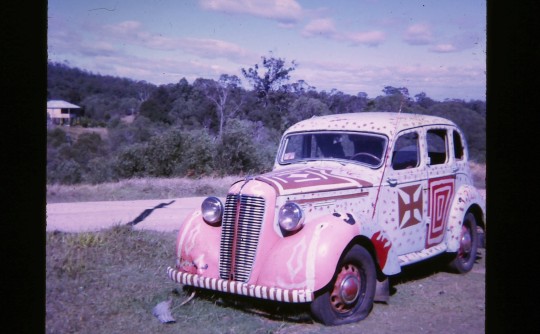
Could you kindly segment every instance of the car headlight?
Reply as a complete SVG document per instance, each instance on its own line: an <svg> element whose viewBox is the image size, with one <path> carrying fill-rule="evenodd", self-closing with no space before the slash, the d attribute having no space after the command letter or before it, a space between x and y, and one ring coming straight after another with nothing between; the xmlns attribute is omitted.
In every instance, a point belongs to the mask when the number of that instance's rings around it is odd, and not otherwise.
<svg viewBox="0 0 540 334"><path fill-rule="evenodd" d="M207 197L202 203L201 208L202 216L205 222L211 225L216 225L220 223L222 218L223 210L223 204L218 198L214 197Z"/></svg>
<svg viewBox="0 0 540 334"><path fill-rule="evenodd" d="M278 223L282 229L288 232L293 232L299 230L303 226L304 220L304 214L300 206L293 202L287 202L280 208L278 218Z"/></svg>

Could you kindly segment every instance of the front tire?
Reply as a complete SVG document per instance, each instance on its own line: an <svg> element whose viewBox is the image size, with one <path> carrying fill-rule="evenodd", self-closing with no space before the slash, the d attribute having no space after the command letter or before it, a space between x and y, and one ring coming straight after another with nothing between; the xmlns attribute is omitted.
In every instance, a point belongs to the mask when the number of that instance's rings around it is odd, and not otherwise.
<svg viewBox="0 0 540 334"><path fill-rule="evenodd" d="M367 317L373 307L373 303L376 287L376 271L374 261L370 253L364 248L358 245L354 245L346 254L340 262L338 266L331 284L324 289L321 294L317 295L311 305L311 310L314 316L325 325L332 326L345 324L359 321Z"/></svg>
<svg viewBox="0 0 540 334"><path fill-rule="evenodd" d="M467 273L472 269L476 260L478 244L478 237L476 220L473 214L470 212L465 215L465 217L462 225L462 229L460 237L460 246L452 261L448 264L451 270L458 273Z"/></svg>

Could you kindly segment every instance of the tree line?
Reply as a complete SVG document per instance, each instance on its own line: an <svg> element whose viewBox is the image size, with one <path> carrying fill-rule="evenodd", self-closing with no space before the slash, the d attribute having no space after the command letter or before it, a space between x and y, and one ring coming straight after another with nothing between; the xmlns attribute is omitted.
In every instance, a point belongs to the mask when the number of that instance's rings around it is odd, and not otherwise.
<svg viewBox="0 0 540 334"><path fill-rule="evenodd" d="M190 83L184 78L175 83L158 86L147 82L97 74L61 63L48 62L47 99L63 99L82 107L78 120L78 126L107 128L105 139L94 133L84 133L75 140L61 127L49 127L47 134L47 182L68 184L109 182L125 178L150 176L159 177L246 174L260 173L271 169L281 134L286 128L303 119L321 115L371 111L397 111L441 116L450 119L463 129L468 142L471 159L481 163L485 161L486 101L451 99L436 101L421 93L411 97L406 87L384 86L379 97L370 98L363 91L353 95L344 93L336 89L319 91L304 80L290 82L290 75L299 64L269 55L261 57L261 63L241 71L250 86L249 90L243 87L241 78L223 73L217 80L199 78ZM132 123L123 121L127 115L133 117Z"/></svg>

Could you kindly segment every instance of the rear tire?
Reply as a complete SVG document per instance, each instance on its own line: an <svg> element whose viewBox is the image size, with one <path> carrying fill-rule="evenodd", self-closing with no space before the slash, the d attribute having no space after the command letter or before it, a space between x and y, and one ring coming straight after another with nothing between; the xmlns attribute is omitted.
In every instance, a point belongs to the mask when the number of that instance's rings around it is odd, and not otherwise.
<svg viewBox="0 0 540 334"><path fill-rule="evenodd" d="M478 244L478 237L476 220L473 214L469 212L465 216L462 227L460 238L460 246L457 253L453 257L453 258L449 264L451 270L458 273L467 273L472 269L476 260Z"/></svg>
<svg viewBox="0 0 540 334"><path fill-rule="evenodd" d="M338 266L332 282L317 295L311 305L311 311L315 317L317 319L324 324L330 326L340 325L360 321L368 316L373 306L373 302L376 288L376 271L374 261L370 253L364 248L358 245L354 245L346 254L340 262Z"/></svg>

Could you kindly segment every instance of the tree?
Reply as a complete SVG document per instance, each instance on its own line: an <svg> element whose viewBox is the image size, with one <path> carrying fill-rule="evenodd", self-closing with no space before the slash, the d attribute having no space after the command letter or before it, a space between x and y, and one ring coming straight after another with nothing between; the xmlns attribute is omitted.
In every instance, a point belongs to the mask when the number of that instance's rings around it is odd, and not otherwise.
<svg viewBox="0 0 540 334"><path fill-rule="evenodd" d="M346 94L336 89L333 89L328 93L324 91L320 94L320 99L325 102L330 110L332 114L350 113L363 111L367 107L368 101L367 94L363 92L359 92L356 96Z"/></svg>
<svg viewBox="0 0 540 334"><path fill-rule="evenodd" d="M318 99L304 96L301 96L292 103L291 109L285 118L284 129L302 120L307 119L314 116L318 116L330 114L330 110L326 104Z"/></svg>
<svg viewBox="0 0 540 334"><path fill-rule="evenodd" d="M208 99L212 101L216 108L219 126L218 131L218 138L221 142L223 133L223 128L227 118L233 117L238 111L243 103L242 94L239 93L241 82L237 76L233 75L222 74L217 82L213 80L201 79L198 82L198 88L202 90Z"/></svg>
<svg viewBox="0 0 540 334"><path fill-rule="evenodd" d="M298 80L297 82L290 85L291 91L294 95L301 96L307 94L311 92L316 92L316 87L310 85L304 80Z"/></svg>
<svg viewBox="0 0 540 334"><path fill-rule="evenodd" d="M403 107L407 106L411 101L407 87L402 87L398 88L391 86L385 86L383 90L382 90L385 95L376 97L373 102L369 104L372 109L379 111L395 112L399 112L403 110Z"/></svg>
<svg viewBox="0 0 540 334"><path fill-rule="evenodd" d="M141 104L140 109L140 115L146 117L154 122L162 122L166 124L170 124L171 120L169 116L169 113L172 108L172 103L170 100L168 89L164 86L159 86L159 88L153 93L151 97Z"/></svg>
<svg viewBox="0 0 540 334"><path fill-rule="evenodd" d="M427 109L428 108L437 102L435 102L435 101L428 97L427 97L426 93L422 92L416 95L415 94L416 103L422 107Z"/></svg>
<svg viewBox="0 0 540 334"><path fill-rule="evenodd" d="M265 107L268 101L268 96L270 92L279 90L282 86L282 84L290 79L290 73L296 69L297 65L294 59L289 67L286 66L286 60L281 58L275 58L272 56L268 57L262 56L262 67L255 63L254 67L247 69L242 68L242 72L244 76L253 86L259 97L265 101ZM264 69L264 73L259 73L259 68Z"/></svg>

